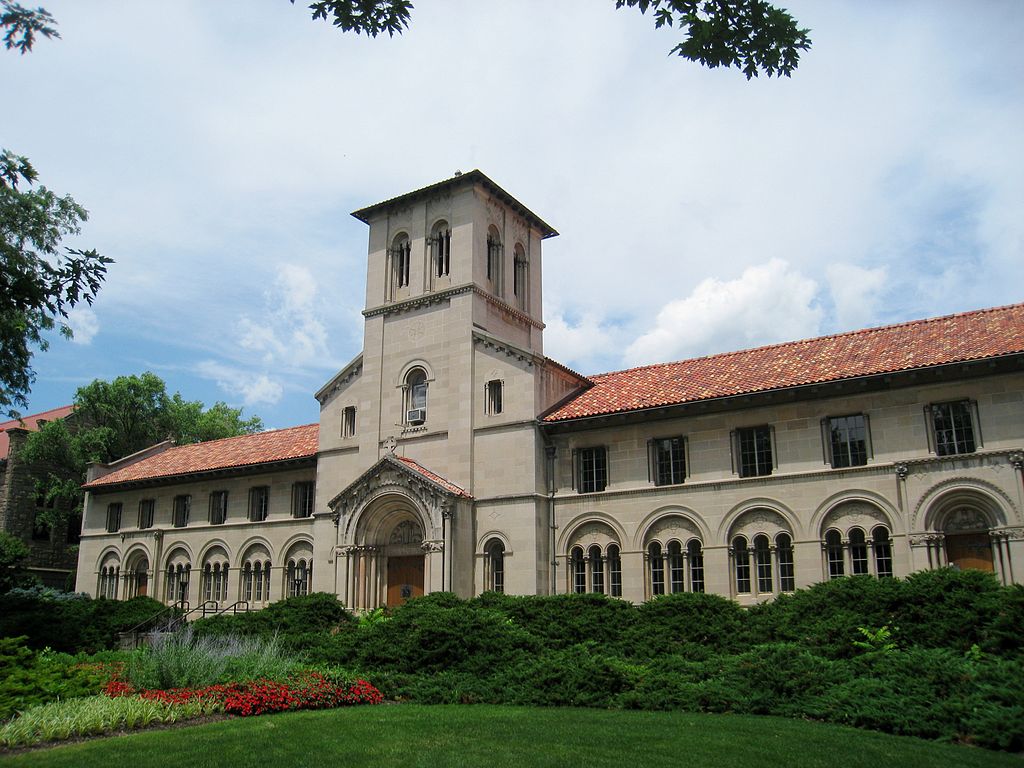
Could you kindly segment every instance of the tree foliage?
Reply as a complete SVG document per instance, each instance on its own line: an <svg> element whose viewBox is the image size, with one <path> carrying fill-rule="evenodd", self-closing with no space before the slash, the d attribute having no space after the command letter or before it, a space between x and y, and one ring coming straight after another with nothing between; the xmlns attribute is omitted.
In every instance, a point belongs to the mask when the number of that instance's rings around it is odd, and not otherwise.
<svg viewBox="0 0 1024 768"><path fill-rule="evenodd" d="M20 458L47 468L45 475L37 480L37 490L50 502L57 502L39 513L41 522L55 524L60 511L77 510L81 503L81 487L89 462L108 463L132 454L167 439L183 444L253 433L263 430L263 423L259 417L242 418L241 411L219 401L207 409L201 402L184 400L179 393L168 395L164 380L147 371L141 375L121 376L112 381L96 380L78 390L74 399L75 412L71 418L49 422L29 435Z"/></svg>
<svg viewBox="0 0 1024 768"><path fill-rule="evenodd" d="M13 48L24 54L31 50L37 35L41 35L49 39L61 37L55 28L56 21L44 8L29 9L9 0L0 0L0 29L4 30L4 47L9 50Z"/></svg>
<svg viewBox="0 0 1024 768"><path fill-rule="evenodd" d="M28 407L27 394L35 377L31 362L34 347L44 350L49 346L45 333L57 327L64 337L72 337L71 327L64 322L70 309L80 302L92 303L112 260L100 255L94 250L60 249L63 237L78 235L89 214L70 195L60 196L43 186L31 189L37 180L37 173L27 158L5 149L0 152L0 320L0 412L16 415L15 407ZM17 49L23 54L30 51L38 34L48 38L58 37L53 17L42 8L31 10L8 0L0 0L0 29L4 29L4 44L7 49Z"/></svg>
<svg viewBox="0 0 1024 768"><path fill-rule="evenodd" d="M798 65L800 52L810 49L809 30L799 28L795 19L786 11L763 0L615 0L617 8L637 8L643 15L652 10L656 28L676 27L686 35L670 52L710 68L739 67L749 79L760 74L789 76ZM409 0L317 0L309 5L313 19L323 19L342 29L375 37L385 32L391 37L408 29L413 5Z"/></svg>

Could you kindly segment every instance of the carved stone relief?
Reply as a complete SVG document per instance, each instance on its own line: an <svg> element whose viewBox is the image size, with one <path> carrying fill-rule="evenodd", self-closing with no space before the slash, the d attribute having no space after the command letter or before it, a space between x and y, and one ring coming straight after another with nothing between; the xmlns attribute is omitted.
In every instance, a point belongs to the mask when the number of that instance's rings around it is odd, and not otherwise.
<svg viewBox="0 0 1024 768"><path fill-rule="evenodd" d="M987 516L980 510L968 507L960 507L946 514L942 527L943 531L948 532L971 531L980 531L987 530L990 526Z"/></svg>
<svg viewBox="0 0 1024 768"><path fill-rule="evenodd" d="M606 545L610 543L618 543L617 538L611 528L605 524L597 522L589 522L580 527L576 532L569 546L580 545L585 548L595 544L602 545Z"/></svg>
<svg viewBox="0 0 1024 768"><path fill-rule="evenodd" d="M730 534L730 540L737 535L745 535L748 539L759 533L764 533L771 537L780 532L786 532L792 535L789 525L782 516L772 510L762 508L743 513L733 525Z"/></svg>
<svg viewBox="0 0 1024 768"><path fill-rule="evenodd" d="M839 530L845 535L852 527L860 527L867 533L877 525L882 524L889 528L889 523L884 515L878 508L871 504L860 502L848 502L839 505L828 513L823 520L821 528L823 532L833 527Z"/></svg>
<svg viewBox="0 0 1024 768"><path fill-rule="evenodd" d="M677 516L671 516L659 520L652 525L647 536L647 543L656 540L664 544L673 539L677 539L683 542L691 538L700 536L699 530L690 520Z"/></svg>
<svg viewBox="0 0 1024 768"><path fill-rule="evenodd" d="M393 530L389 538L389 544L396 545L418 544L423 541L423 531L419 524L411 520L405 520L397 525Z"/></svg>

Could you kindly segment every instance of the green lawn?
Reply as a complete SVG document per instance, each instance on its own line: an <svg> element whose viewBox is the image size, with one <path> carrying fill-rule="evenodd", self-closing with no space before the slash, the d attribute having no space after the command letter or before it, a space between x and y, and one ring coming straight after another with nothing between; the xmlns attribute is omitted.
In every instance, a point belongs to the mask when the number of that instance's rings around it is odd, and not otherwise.
<svg viewBox="0 0 1024 768"><path fill-rule="evenodd" d="M569 709L538 709L492 706L428 706L406 704L291 713L217 722L193 727L139 733L42 750L3 759L5 765L142 768L146 766L274 766L279 768L345 766L482 766L486 768L541 766L576 768L674 766L724 768L732 766L852 768L970 766L1024 766L1024 759L1018 756L822 724L766 717Z"/></svg>

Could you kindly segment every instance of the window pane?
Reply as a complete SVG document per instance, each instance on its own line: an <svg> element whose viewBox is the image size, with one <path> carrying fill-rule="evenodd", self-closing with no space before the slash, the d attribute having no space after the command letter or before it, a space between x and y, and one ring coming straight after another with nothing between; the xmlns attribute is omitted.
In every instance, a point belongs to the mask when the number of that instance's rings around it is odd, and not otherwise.
<svg viewBox="0 0 1024 768"><path fill-rule="evenodd" d="M970 403L966 401L946 403L932 405L932 412L935 434L936 453L940 456L974 452L976 448L971 415Z"/></svg>
<svg viewBox="0 0 1024 768"><path fill-rule="evenodd" d="M737 431L738 440L740 477L746 477L770 475L772 470L771 431L768 426L741 429Z"/></svg>
<svg viewBox="0 0 1024 768"><path fill-rule="evenodd" d="M889 577L893 577L891 545L888 532L885 528L879 527L874 529L873 534L873 545L875 561L875 567L876 575L880 578Z"/></svg>
<svg viewBox="0 0 1024 768"><path fill-rule="evenodd" d="M790 537L786 534L781 534L777 536L776 540L780 585L780 590L784 592L791 592L795 590L795 581L793 555L792 543Z"/></svg>
<svg viewBox="0 0 1024 768"><path fill-rule="evenodd" d="M684 442L682 438L669 438L655 440L655 462L656 466L655 479L657 486L682 483L685 477Z"/></svg>
<svg viewBox="0 0 1024 768"><path fill-rule="evenodd" d="M830 579L841 577L845 574L843 547L840 532L833 530L826 532L826 549L829 577Z"/></svg>
<svg viewBox="0 0 1024 768"><path fill-rule="evenodd" d="M618 546L613 545L608 547L608 563L610 587L610 592L613 597L621 597L622 593L621 572L621 563Z"/></svg>
<svg viewBox="0 0 1024 768"><path fill-rule="evenodd" d="M688 555L690 571L690 586L692 592L704 593L704 567L702 551L700 542L693 540L688 544Z"/></svg>
<svg viewBox="0 0 1024 768"><path fill-rule="evenodd" d="M832 467L838 468L867 465L867 450L866 423L863 415L858 415L833 418L829 419L829 430L831 443L832 461Z"/></svg>
<svg viewBox="0 0 1024 768"><path fill-rule="evenodd" d="M745 538L739 537L734 542L734 553L735 565L736 587L738 593L749 593L751 590L751 581L749 552Z"/></svg>
<svg viewBox="0 0 1024 768"><path fill-rule="evenodd" d="M607 480L606 449L601 447L581 449L578 454L580 475L579 482L579 489L581 493L605 491Z"/></svg>
<svg viewBox="0 0 1024 768"><path fill-rule="evenodd" d="M662 554L661 544L654 542L649 545L649 559L651 575L651 589L652 595L663 595L665 592L665 584L664 561Z"/></svg>

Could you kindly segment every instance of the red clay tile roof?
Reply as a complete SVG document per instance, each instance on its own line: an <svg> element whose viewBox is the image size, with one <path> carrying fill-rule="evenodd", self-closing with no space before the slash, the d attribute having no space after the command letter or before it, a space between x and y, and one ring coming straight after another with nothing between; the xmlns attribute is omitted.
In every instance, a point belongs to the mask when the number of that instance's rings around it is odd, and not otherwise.
<svg viewBox="0 0 1024 768"><path fill-rule="evenodd" d="M165 451L122 467L85 485L85 490L124 483L257 465L316 456L318 449L318 423L295 427L169 448Z"/></svg>
<svg viewBox="0 0 1024 768"><path fill-rule="evenodd" d="M896 372L1001 356L1024 352L1024 303L759 348L590 376L595 385L545 416L542 421L551 422L685 403L884 373Z"/></svg>
<svg viewBox="0 0 1024 768"><path fill-rule="evenodd" d="M425 468L413 460L405 457L397 456L393 457L414 471L420 474L451 493L464 498L472 498L472 496L459 486Z"/></svg>
<svg viewBox="0 0 1024 768"><path fill-rule="evenodd" d="M9 451L9 437L5 430L12 428L23 428L35 432L39 426L39 421L52 421L56 419L65 418L73 412L74 406L69 405L30 415L17 419L0 423L0 459L6 458Z"/></svg>

